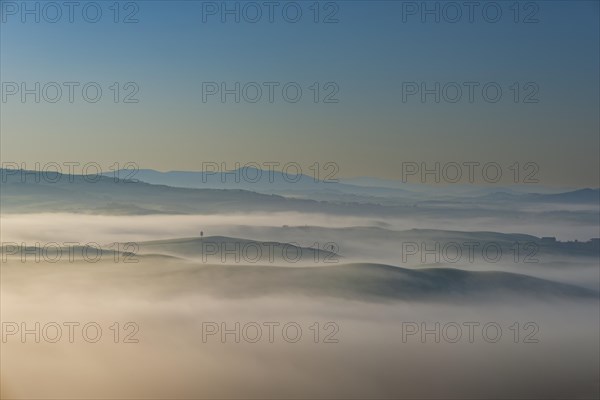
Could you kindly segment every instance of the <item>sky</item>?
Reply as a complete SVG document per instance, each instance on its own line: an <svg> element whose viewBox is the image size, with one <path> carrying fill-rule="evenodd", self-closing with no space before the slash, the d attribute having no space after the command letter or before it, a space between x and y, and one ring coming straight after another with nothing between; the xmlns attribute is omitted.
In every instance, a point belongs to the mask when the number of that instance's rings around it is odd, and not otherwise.
<svg viewBox="0 0 600 400"><path fill-rule="evenodd" d="M497 162L506 170L516 162L538 164L541 186L599 187L600 110L599 1L476 2L471 16L465 2L347 1L274 1L272 19L264 2L146 1L81 1L70 16L65 2L17 2L1 0L0 79L2 83L0 161L23 163L31 170L35 163L94 162L104 167L131 162L157 170L200 170L203 162L224 162L233 169L236 163L295 162L307 169L315 163L336 162L340 177L366 176L400 180L402 163ZM222 89L234 89L239 81L239 103L234 92L221 96ZM239 11L239 16L223 13L222 7ZM73 103L65 82L73 82ZM423 14L424 8L440 11L436 14ZM98 86L103 94L93 103ZM433 92L439 83L439 103ZM22 98L22 88L34 91Z"/></svg>

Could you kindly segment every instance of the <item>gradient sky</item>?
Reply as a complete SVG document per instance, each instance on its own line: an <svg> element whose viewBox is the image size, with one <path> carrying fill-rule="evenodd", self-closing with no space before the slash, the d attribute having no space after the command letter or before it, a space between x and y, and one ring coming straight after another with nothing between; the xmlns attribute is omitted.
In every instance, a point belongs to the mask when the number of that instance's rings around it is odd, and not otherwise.
<svg viewBox="0 0 600 400"><path fill-rule="evenodd" d="M107 167L116 162L136 162L140 167L164 170L199 170L203 161L234 162L294 161L303 166L330 161L338 163L340 177L366 176L400 179L401 162L495 161L507 167L515 161L539 163L541 185L599 187L600 30L598 1L538 1L537 23L513 23L512 1L499 1L503 13L499 23L485 22L478 7L473 24L464 15L458 23L420 21L420 15L403 17L403 1L337 1L339 23L314 23L309 1L299 1L304 15L299 23L287 23L276 9L275 22L246 23L220 22L217 15L202 23L202 1L138 1L137 24L113 23L109 8L113 1L99 1L105 14L98 24L86 23L76 9L74 24L64 16L59 23L20 21L19 16L7 15L0 29L0 81L4 82L99 82L105 96L96 104L85 103L77 92L73 105L64 98L57 103L22 101L16 95L1 104L1 161L24 162L30 167L36 162L93 161ZM286 103L277 93L275 103L202 102L202 81L223 82L298 82L305 89L300 103ZM505 90L499 103L486 103L477 90L474 104L464 99L457 103L421 103L418 95L402 102L402 82L497 82ZM313 82L336 82L340 89L337 104L314 103L308 88ZM114 103L108 85L133 81L140 87L137 104ZM534 82L539 86L538 103L514 103L509 87L515 82ZM528 12L521 1L521 21Z"/></svg>

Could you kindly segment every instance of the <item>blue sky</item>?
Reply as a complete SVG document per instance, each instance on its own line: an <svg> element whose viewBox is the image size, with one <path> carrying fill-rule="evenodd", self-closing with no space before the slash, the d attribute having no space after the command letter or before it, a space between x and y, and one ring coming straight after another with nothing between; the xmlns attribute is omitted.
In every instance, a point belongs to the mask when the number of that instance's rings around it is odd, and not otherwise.
<svg viewBox="0 0 600 400"><path fill-rule="evenodd" d="M399 179L399 164L404 161L496 161L508 166L514 161L539 163L542 182L548 185L598 186L599 117L599 3L595 1L546 1L517 3L519 23L515 23L515 1L479 2L472 24L465 13L458 22L434 21L431 15L422 23L420 14L402 14L423 2L381 1L344 1L319 3L319 23L313 22L314 1L295 2L302 11L300 22L288 23L279 10L289 2L278 2L273 23L269 23L263 6L263 17L259 23L235 22L230 15L224 24L219 14L203 16L204 11L223 2L179 1L120 2L119 23L113 23L113 1L95 2L104 12L98 23L88 23L76 9L73 24L64 16L56 23L46 22L42 13L38 24L30 14L24 23L19 19L24 2L2 2L3 20L0 29L0 71L2 83L96 82L104 89L101 101L91 104L82 100L34 103L31 95L23 104L18 94L7 98L1 108L1 156L3 161L41 162L71 160L98 162L103 165L131 161L145 168L198 170L202 161L244 162L278 160L310 165L315 161L334 161L340 165L340 176L366 176ZM222 103L218 95L202 101L203 82L233 83L295 82L304 90L299 103L288 103L277 90L275 101L234 102L231 95ZM502 87L502 98L496 103L487 102L476 88L474 102L466 101L466 91L460 101L435 103L430 95L424 104L418 94L402 101L403 86L408 82L427 85L476 82L479 88L491 82ZM135 82L139 103L114 103L109 85ZM319 82L319 101L335 87L337 103L313 102L314 82ZM503 13L496 24L486 20L481 10L485 5L493 18L497 5ZM132 10L138 22L126 24L121 21ZM324 16L333 12L338 23L322 23ZM447 2L427 2L428 7L444 7ZM522 103L528 92L538 103ZM519 83L519 102L514 101L515 82ZM529 14L537 23L522 22ZM31 9L37 2L26 2Z"/></svg>

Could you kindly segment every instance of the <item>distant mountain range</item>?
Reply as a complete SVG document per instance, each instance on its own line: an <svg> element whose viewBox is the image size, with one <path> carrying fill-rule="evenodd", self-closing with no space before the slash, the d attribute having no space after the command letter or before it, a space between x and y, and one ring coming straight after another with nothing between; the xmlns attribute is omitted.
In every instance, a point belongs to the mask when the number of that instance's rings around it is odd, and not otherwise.
<svg viewBox="0 0 600 400"><path fill-rule="evenodd" d="M95 176L92 181L90 177L61 175L53 176L54 182L49 182L41 178L37 181L33 172L28 174L25 183L19 174L3 174L0 192L2 212L64 212L109 214L113 215L126 214L131 215L154 214L207 214L263 211L268 212L290 211L311 212L323 212L335 214L354 214L389 215L395 213L397 207L387 207L376 204L360 204L356 203L338 204L308 199L287 198L279 195L269 195L241 189L200 189L184 188L130 181L118 181L106 176Z"/></svg>
<svg viewBox="0 0 600 400"><path fill-rule="evenodd" d="M451 211L455 217L494 217L510 211L512 217L518 217L519 210L515 205L536 203L585 204L593 207L598 205L599 189L584 189L560 194L526 194L492 193L485 196L456 198L451 201L432 201L403 190L365 187L331 183L316 183L307 176L303 184L288 184L299 192L307 188L300 196L260 193L260 187L246 182L246 187L257 190L178 187L153 183L117 180L107 176L95 176L91 182L90 177L61 175L53 176L53 182L41 178L39 173L27 172L25 182L21 175L0 170L2 177L0 192L2 212L76 212L106 214L205 214L265 211L270 212L289 211L366 216L434 215L438 212L442 217ZM158 176L172 184L184 185L184 177L195 176L199 173L163 173L145 172L140 177ZM330 187L326 185L333 185L340 189L338 193L326 192L325 196L331 196L330 200L311 199L311 193L324 193L316 188ZM502 203L505 210L496 209L495 203ZM384 197L384 192L393 194L398 198ZM196 182L187 185L202 185ZM276 188L281 183L273 183Z"/></svg>
<svg viewBox="0 0 600 400"><path fill-rule="evenodd" d="M124 170L110 173L106 176L132 176L142 182L185 188L240 189L261 193L331 201L374 203L385 205L400 205L426 200L463 200L470 197L479 200L506 201L524 201L598 203L600 199L600 189L584 189L557 193L555 189L546 188L539 185L529 185L506 187L500 187L493 185L467 185L463 184L439 186L409 183L371 178L359 178L342 180L338 182L320 181L306 175L286 177L280 172L271 172L254 168L241 168L223 174L219 172L213 173L189 171L177 171L161 172L149 169L142 169L135 172Z"/></svg>
<svg viewBox="0 0 600 400"><path fill-rule="evenodd" d="M518 194L502 192L495 192L476 198L480 200L505 201L511 201L547 203L587 204L600 204L600 189L595 189L586 188L562 193L554 193L548 194L532 193Z"/></svg>

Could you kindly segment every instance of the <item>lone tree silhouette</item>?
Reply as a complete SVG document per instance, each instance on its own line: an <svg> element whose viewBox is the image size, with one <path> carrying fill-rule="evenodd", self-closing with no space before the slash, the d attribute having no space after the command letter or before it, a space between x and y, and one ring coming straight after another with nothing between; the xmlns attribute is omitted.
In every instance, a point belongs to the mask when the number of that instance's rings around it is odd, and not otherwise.
<svg viewBox="0 0 600 400"><path fill-rule="evenodd" d="M200 237L202 238L204 234L202 230L200 233Z"/></svg>

